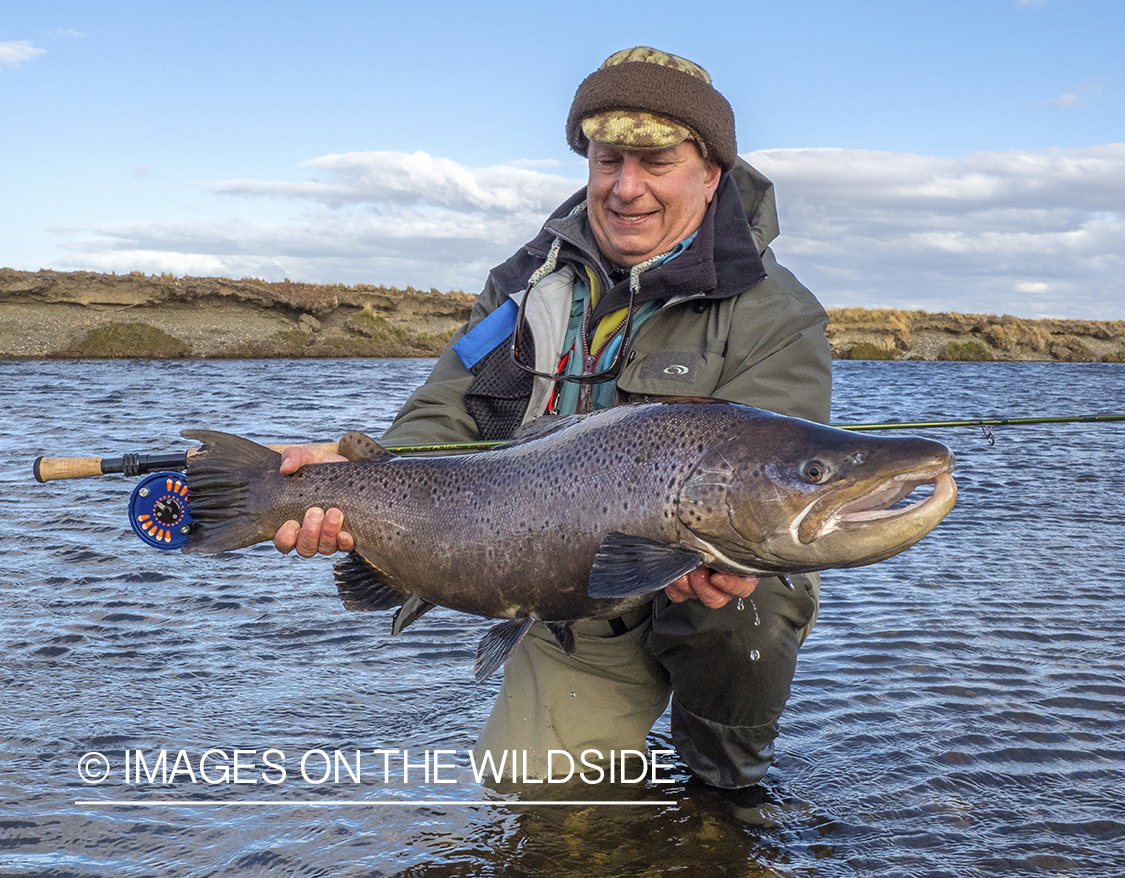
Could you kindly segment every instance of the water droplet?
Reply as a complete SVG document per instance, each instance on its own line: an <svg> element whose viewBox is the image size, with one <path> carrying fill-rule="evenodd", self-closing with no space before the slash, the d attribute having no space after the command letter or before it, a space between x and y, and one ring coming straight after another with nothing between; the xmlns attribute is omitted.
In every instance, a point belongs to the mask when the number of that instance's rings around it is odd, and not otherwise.
<svg viewBox="0 0 1125 878"><path fill-rule="evenodd" d="M736 610L740 611L744 610L744 605L743 600L740 596L737 601Z"/></svg>
<svg viewBox="0 0 1125 878"><path fill-rule="evenodd" d="M760 657L760 652L756 649L752 649L749 653L749 658L753 661L757 661Z"/></svg>

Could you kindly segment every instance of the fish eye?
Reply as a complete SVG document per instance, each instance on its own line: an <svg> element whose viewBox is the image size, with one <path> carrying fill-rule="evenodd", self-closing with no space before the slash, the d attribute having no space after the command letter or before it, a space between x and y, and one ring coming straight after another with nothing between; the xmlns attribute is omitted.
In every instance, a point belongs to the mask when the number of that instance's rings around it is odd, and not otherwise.
<svg viewBox="0 0 1125 878"><path fill-rule="evenodd" d="M823 481L828 475L828 467L819 461L811 461L806 464L804 468L803 475L806 481L813 484L817 484Z"/></svg>

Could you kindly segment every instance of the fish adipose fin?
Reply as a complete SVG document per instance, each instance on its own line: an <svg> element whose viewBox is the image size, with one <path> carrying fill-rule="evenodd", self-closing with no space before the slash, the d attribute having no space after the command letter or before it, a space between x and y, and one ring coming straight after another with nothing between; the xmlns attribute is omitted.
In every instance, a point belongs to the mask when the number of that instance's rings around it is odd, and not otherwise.
<svg viewBox="0 0 1125 878"><path fill-rule="evenodd" d="M479 642L474 665L475 678L478 683L482 682L494 673L506 660L511 652L523 638L535 620L529 616L528 618L508 620L492 627Z"/></svg>
<svg viewBox="0 0 1125 878"><path fill-rule="evenodd" d="M335 577L338 593L346 609L354 611L371 611L384 610L401 605L405 599L402 593L383 582L382 574L357 553L353 552L334 566Z"/></svg>
<svg viewBox="0 0 1125 878"><path fill-rule="evenodd" d="M392 626L392 635L398 635L403 630L436 605L413 593L395 613Z"/></svg>
<svg viewBox="0 0 1125 878"><path fill-rule="evenodd" d="M340 455L354 462L374 462L388 460L396 456L373 439L362 432L352 431L347 433L340 439L337 449Z"/></svg>
<svg viewBox="0 0 1125 878"><path fill-rule="evenodd" d="M622 598L659 591L703 563L703 557L693 550L681 546L612 531L603 541L595 557L589 581L588 594L596 598Z"/></svg>
<svg viewBox="0 0 1125 878"><path fill-rule="evenodd" d="M261 486L276 478L280 481L280 453L245 438L215 431L190 430L181 432L184 438L201 441L203 447L188 457L186 475L190 491L190 505L193 522L191 534L181 550L186 553L216 553L240 548L271 539L282 522L275 524L267 520L267 511L260 502Z"/></svg>

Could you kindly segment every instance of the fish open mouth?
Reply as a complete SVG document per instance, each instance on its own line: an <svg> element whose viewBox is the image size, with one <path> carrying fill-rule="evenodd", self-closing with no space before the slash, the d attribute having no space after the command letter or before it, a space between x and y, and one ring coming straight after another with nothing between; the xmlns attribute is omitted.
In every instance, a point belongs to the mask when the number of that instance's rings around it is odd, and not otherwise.
<svg viewBox="0 0 1125 878"><path fill-rule="evenodd" d="M951 466L936 473L905 473L890 479L874 491L843 504L832 517L838 526L859 525L877 521L885 521L917 515L931 507L948 505L956 495L956 485L950 473ZM917 499L905 505L895 505L920 489L931 489L929 493L920 495Z"/></svg>

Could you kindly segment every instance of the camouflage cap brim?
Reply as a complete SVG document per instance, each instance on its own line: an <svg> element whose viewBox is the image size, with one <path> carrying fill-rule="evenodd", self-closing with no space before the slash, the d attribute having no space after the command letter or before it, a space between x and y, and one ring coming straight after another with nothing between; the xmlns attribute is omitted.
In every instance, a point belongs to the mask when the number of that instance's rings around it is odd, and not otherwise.
<svg viewBox="0 0 1125 878"><path fill-rule="evenodd" d="M697 134L688 127L662 116L642 111L626 110L614 110L595 114L582 120L581 129L588 141L602 143L625 149L646 150L660 150L674 147L687 140L697 142L706 159L706 150Z"/></svg>

